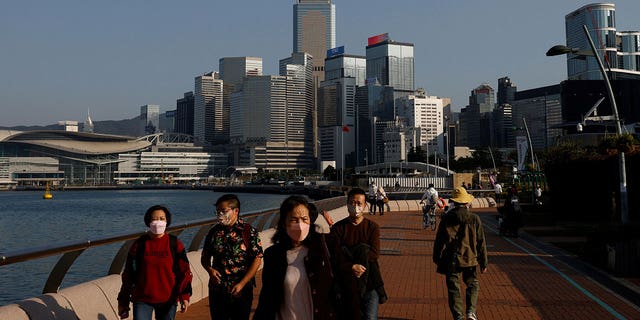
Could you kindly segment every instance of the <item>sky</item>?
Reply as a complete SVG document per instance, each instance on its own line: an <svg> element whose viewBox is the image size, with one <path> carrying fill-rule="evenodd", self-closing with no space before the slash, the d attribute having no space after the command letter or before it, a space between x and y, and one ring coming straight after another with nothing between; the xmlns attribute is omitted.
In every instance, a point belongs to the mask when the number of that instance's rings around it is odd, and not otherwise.
<svg viewBox="0 0 640 320"><path fill-rule="evenodd" d="M61 120L84 121L88 112L94 121L131 119L137 116L142 105L157 104L162 112L175 109L176 100L188 91L193 91L195 76L218 69L218 62L221 57L254 56L263 58L263 74L277 75L279 60L290 56L292 49L292 16L294 0L194 1L144 0L86 1L9 0L4 2L0 14L0 126L49 125ZM566 59L562 57L546 57L545 52L553 45L565 43L564 15L592 2L565 0L508 1L502 0L471 1L451 0L334 0L336 11L336 44L345 46L346 53L364 56L368 37L386 32L393 41L414 43L416 88L424 88L428 95L451 98L455 112L467 105L470 91L485 82L497 90L498 78L508 76L520 91L555 84L566 79ZM620 0L615 2L617 31L640 30L640 0Z"/></svg>

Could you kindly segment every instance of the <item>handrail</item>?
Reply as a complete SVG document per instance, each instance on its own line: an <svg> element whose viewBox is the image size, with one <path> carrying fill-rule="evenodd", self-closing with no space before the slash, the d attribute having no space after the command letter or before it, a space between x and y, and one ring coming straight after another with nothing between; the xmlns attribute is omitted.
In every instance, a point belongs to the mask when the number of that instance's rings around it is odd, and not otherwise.
<svg viewBox="0 0 640 320"><path fill-rule="evenodd" d="M71 241L58 244L9 251L0 255L0 266L38 259L54 255L63 254L51 271L43 289L43 294L50 293L57 293L66 274L76 260L86 249L114 243L124 242L114 257L107 274L119 274L123 268L129 248L137 238L146 233L147 231L129 232L80 241ZM210 226L219 220L215 217L191 221L169 227L166 232L177 235L188 229L199 228L186 251L197 251ZM273 214L279 212L277 207L263 210L250 212L242 215L242 219L256 227L259 227L260 231L274 227L277 223L277 219L273 219ZM329 211L345 205L347 199L343 196L314 201L319 210Z"/></svg>

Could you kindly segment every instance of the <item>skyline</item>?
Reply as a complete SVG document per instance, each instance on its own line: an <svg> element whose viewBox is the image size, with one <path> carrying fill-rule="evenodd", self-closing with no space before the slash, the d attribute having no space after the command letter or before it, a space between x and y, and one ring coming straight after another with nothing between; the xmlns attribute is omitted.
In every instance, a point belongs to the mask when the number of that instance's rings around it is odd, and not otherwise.
<svg viewBox="0 0 640 320"><path fill-rule="evenodd" d="M194 90L194 78L207 72L218 71L218 60L223 57L252 56L263 58L264 74L277 75L279 59L290 57L293 45L292 15L294 1L266 1L251 0L243 2L225 2L219 5L205 1L189 1L190 7L169 1L155 1L152 5L122 1L90 4L80 1L64 1L64 5L42 1L27 1L8 4L0 14L0 40L3 44L3 57L0 61L0 126L47 125L63 120L83 121L89 111L93 121L129 119L138 116L141 105L158 104L161 112L175 109L176 100L185 92ZM506 76L521 90L556 84L566 79L566 57L545 57L545 51L555 44L565 44L564 15L593 2L544 0L533 3L502 3L496 0L468 4L440 1L349 1L334 0L336 11L336 46L345 46L345 53L364 56L367 37L388 32L391 40L415 44L415 88L424 88L429 95L452 98L453 110L458 111L467 104L470 91L485 82L497 90L498 78ZM617 31L640 30L640 22L633 18L640 10L639 0L615 1Z"/></svg>

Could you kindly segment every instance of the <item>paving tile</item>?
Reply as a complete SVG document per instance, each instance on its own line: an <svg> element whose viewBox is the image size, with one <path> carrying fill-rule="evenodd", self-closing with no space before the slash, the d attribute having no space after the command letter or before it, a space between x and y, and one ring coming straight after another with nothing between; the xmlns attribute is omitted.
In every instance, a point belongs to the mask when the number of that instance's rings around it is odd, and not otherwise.
<svg viewBox="0 0 640 320"><path fill-rule="evenodd" d="M485 225L489 255L489 268L487 273L480 275L480 292L477 315L479 319L621 319L640 319L640 307L632 304L550 254L529 243L523 238L502 238L495 233L495 208L472 210L481 216ZM416 212L391 212L381 216L366 216L381 225L381 251L380 264L389 301L379 307L379 319L395 320L404 319L452 319L448 308L444 276L437 274L432 259L434 231L421 229L421 215ZM192 305L186 314L178 314L177 319L209 319L207 299ZM259 287L255 289L254 309L257 303ZM258 275L258 286L262 282ZM637 283L637 279L627 280Z"/></svg>

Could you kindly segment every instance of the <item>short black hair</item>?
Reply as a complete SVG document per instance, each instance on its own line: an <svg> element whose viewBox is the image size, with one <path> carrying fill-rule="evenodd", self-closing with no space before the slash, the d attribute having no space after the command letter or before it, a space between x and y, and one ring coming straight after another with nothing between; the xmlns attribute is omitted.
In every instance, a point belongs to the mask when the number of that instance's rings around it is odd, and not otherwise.
<svg viewBox="0 0 640 320"><path fill-rule="evenodd" d="M167 226L167 227L170 226L171 222L171 214L168 208L164 206L160 205L154 205L147 209L144 216L144 221L146 226L149 227L151 222L153 212L159 210L165 211L164 212L166 216Z"/></svg>
<svg viewBox="0 0 640 320"><path fill-rule="evenodd" d="M363 189L359 188L354 188L350 190L347 195L347 201L353 198L353 196L360 194L366 197L366 193Z"/></svg>
<svg viewBox="0 0 640 320"><path fill-rule="evenodd" d="M230 207L239 209L240 211L240 202L238 197L234 194L224 194L218 198L215 204L216 208L220 204L224 202L229 202L230 206Z"/></svg>
<svg viewBox="0 0 640 320"><path fill-rule="evenodd" d="M429 188L434 187L434 184L433 183L429 183L428 186Z"/></svg>

